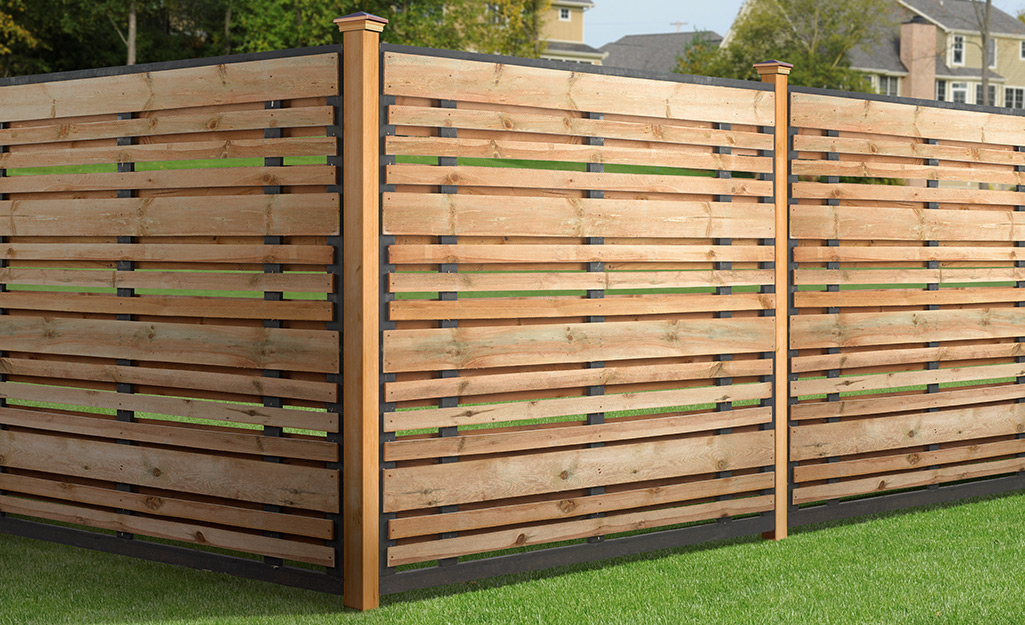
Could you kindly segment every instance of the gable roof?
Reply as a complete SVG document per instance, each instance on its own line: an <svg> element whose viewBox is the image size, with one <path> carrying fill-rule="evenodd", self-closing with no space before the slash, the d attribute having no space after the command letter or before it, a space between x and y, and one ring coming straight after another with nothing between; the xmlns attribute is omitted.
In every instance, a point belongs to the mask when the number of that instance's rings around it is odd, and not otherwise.
<svg viewBox="0 0 1025 625"><path fill-rule="evenodd" d="M677 58L693 41L698 36L704 36L711 44L718 45L723 37L712 31L696 31L694 32L668 33L625 36L616 41L604 45L599 49L609 53L603 64L609 66L659 72L671 72L676 68Z"/></svg>
<svg viewBox="0 0 1025 625"><path fill-rule="evenodd" d="M922 15L945 30L952 30L978 32L979 27L976 9L983 3L972 0L900 0L900 2L913 11ZM1025 35L1025 24L993 5L991 9L990 22L990 31L994 34L1002 34Z"/></svg>

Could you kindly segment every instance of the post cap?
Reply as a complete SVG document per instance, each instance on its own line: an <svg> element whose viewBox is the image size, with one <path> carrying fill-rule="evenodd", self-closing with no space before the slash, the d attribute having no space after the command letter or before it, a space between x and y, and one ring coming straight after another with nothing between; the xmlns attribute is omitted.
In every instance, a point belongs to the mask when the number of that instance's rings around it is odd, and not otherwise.
<svg viewBox="0 0 1025 625"><path fill-rule="evenodd" d="M364 12L356 12L333 20L341 32L364 30L376 32L382 32L389 20Z"/></svg>
<svg viewBox="0 0 1025 625"><path fill-rule="evenodd" d="M757 70L760 75L779 74L785 75L789 74L794 65L776 60L771 60L754 64L753 67Z"/></svg>

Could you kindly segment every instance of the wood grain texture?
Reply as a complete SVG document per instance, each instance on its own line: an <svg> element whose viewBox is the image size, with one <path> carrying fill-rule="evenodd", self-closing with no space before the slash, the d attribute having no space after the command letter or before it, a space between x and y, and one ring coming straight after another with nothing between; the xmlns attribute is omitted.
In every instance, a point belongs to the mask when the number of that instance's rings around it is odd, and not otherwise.
<svg viewBox="0 0 1025 625"><path fill-rule="evenodd" d="M773 247L758 245L602 245L598 246L574 245L525 245L511 244L479 245L468 244L454 245L410 245L392 245L388 247L389 261L394 264L439 263L513 263L644 262L771 262L774 258Z"/></svg>
<svg viewBox="0 0 1025 625"><path fill-rule="evenodd" d="M105 77L46 82L4 87L3 121L50 119L110 113L112 101L116 101L118 110L138 112L235 103L336 95L338 91L338 68L339 58L336 53L234 63Z"/></svg>
<svg viewBox="0 0 1025 625"><path fill-rule="evenodd" d="M928 202L955 203L975 205L1016 205L1021 203L1025 198L1021 192L1013 191L970 189L946 187L931 188L849 183L796 182L792 186L792 193L795 198L810 199L863 200L890 202Z"/></svg>
<svg viewBox="0 0 1025 625"><path fill-rule="evenodd" d="M271 195L200 197L175 197L20 200L0 200L0 236L53 236L55 224L59 223L61 236L147 236L310 235L339 235L340 209L338 195L324 194L280 194ZM88 214L90 219L71 219L76 215Z"/></svg>
<svg viewBox="0 0 1025 625"><path fill-rule="evenodd" d="M560 324L520 327L494 327L384 331L384 372L483 368L497 366L670 357L707 354L771 352L773 341L773 326L771 318L737 318L732 319L625 322L594 324Z"/></svg>
<svg viewBox="0 0 1025 625"><path fill-rule="evenodd" d="M333 261L333 248L326 245L247 245L215 244L94 244L73 242L61 243L8 243L0 243L0 259L13 260L141 261L165 262L170 261L204 263L283 263L327 265Z"/></svg>
<svg viewBox="0 0 1025 625"><path fill-rule="evenodd" d="M890 156L920 159L932 159L973 163L983 163L1005 165L1025 165L1025 154L1011 150L987 148L985 144L979 145L938 145L928 144L917 138L912 139L896 137L833 137L798 134L793 137L793 148L800 152L828 152L863 155L867 157Z"/></svg>
<svg viewBox="0 0 1025 625"><path fill-rule="evenodd" d="M862 313L843 313L835 315L799 315L791 319L791 349L880 345L921 342L987 339L1019 336L1025 317L1025 310L1014 308L990 309L979 309Z"/></svg>
<svg viewBox="0 0 1025 625"><path fill-rule="evenodd" d="M773 212L771 207L763 204L746 205L740 210L736 204L716 202L677 202L661 200L578 199L562 198L406 193L385 192L383 196L383 233L474 236L633 237L675 238L771 238L773 234Z"/></svg>
<svg viewBox="0 0 1025 625"><path fill-rule="evenodd" d="M513 112L469 109L465 108L448 109L414 106L392 105L388 107L389 123L399 126L413 126L498 131L502 133L531 133L593 137L663 143L772 150L772 135L745 131L712 129L674 124L663 119L654 118L642 121L595 120L576 116L570 112L552 111L548 113L538 113L524 110Z"/></svg>
<svg viewBox="0 0 1025 625"><path fill-rule="evenodd" d="M773 462L773 431L764 431L619 445L589 449L507 457L414 467L386 469L383 474L384 511L388 512L503 499L513 497L690 475L765 466Z"/></svg>
<svg viewBox="0 0 1025 625"><path fill-rule="evenodd" d="M902 395L898 398L891 396L868 398L849 397L836 401L798 403L791 408L791 419L795 421L889 413L896 412L894 403L899 401L899 411L906 411L1003 401L1025 397L1025 385L1007 384L998 386L988 385L978 388L970 388L966 390L942 389L938 392L918 395Z"/></svg>
<svg viewBox="0 0 1025 625"><path fill-rule="evenodd" d="M991 358L1011 358L1025 355L1025 344L1014 342L1007 343L956 345L947 345L931 348L906 348L898 350L882 348L877 350L832 354L797 356L792 359L792 372L797 373L835 369L849 369L937 361L968 360Z"/></svg>
<svg viewBox="0 0 1025 625"><path fill-rule="evenodd" d="M387 52L384 56L383 92L390 95L445 99L539 107L551 109L611 113L660 118L711 121L772 127L774 120L774 96L770 91L709 86L681 82L648 80L569 71Z"/></svg>
<svg viewBox="0 0 1025 625"><path fill-rule="evenodd" d="M638 271L571 273L531 273L523 272L511 273L393 273L388 276L389 291L397 293L442 291L453 292L579 290L597 289L601 290L760 285L772 284L774 278L772 270L743 270Z"/></svg>
<svg viewBox="0 0 1025 625"><path fill-rule="evenodd" d="M972 241L1003 241L1011 243L1025 239L1025 214L1001 210L974 209L969 211L940 209L863 207L859 206L799 206L791 206L792 236L797 239L883 240L924 241L929 240L965 242Z"/></svg>
<svg viewBox="0 0 1025 625"><path fill-rule="evenodd" d="M631 410L670 409L676 407L767 398L771 395L771 385L766 383L711 386L677 390L613 394L590 397L576 397L545 400L464 406L426 410L390 412L383 413L383 425L385 431L411 430L425 428L486 424L591 413Z"/></svg>
<svg viewBox="0 0 1025 625"><path fill-rule="evenodd" d="M280 291L314 293L330 293L333 287L335 276L325 273L295 273L267 274L250 270L245 272L145 271L119 272L115 270L91 270L6 267L0 269L0 283L11 285L28 285L70 287L156 289L251 292Z"/></svg>
<svg viewBox="0 0 1025 625"><path fill-rule="evenodd" d="M1013 363L982 366L960 367L938 369L923 371L908 371L879 374L845 376L836 378L803 379L790 382L791 393L797 395L806 395L841 392L856 392L926 384L973 381L1025 376L1025 364Z"/></svg>
<svg viewBox="0 0 1025 625"><path fill-rule="evenodd" d="M192 452L122 445L112 442L85 441L51 435L0 430L0 454L3 458L3 466L177 491L325 512L337 511L338 505L338 471L326 469L274 463Z"/></svg>
<svg viewBox="0 0 1025 625"><path fill-rule="evenodd" d="M841 308L854 307L904 306L978 304L1025 301L1025 291L1012 287L990 287L973 288L944 288L933 291L913 289L869 289L845 290L833 292L821 291L799 291L794 293L794 305L798 308L836 307Z"/></svg>

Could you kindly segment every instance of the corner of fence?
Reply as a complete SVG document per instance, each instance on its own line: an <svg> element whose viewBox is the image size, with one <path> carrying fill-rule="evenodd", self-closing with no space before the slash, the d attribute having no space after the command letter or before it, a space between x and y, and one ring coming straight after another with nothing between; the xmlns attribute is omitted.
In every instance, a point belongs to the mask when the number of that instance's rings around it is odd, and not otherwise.
<svg viewBox="0 0 1025 625"><path fill-rule="evenodd" d="M379 35L387 23L386 19L360 12L333 20L343 34L341 97L342 107L342 260L343 264L342 303L344 312L342 357L343 457L342 463L343 571L344 604L363 611L379 605L379 539L379 377L380 373L379 302L379 108Z"/></svg>
<svg viewBox="0 0 1025 625"><path fill-rule="evenodd" d="M753 64L763 82L772 84L774 88L773 195L775 218L774 260L775 304L775 339L773 377L775 386L773 403L775 446L774 481L774 529L764 534L765 539L780 540L788 536L789 485L789 313L790 291L789 268L790 264L789 199L789 143L788 76L794 65L774 60Z"/></svg>

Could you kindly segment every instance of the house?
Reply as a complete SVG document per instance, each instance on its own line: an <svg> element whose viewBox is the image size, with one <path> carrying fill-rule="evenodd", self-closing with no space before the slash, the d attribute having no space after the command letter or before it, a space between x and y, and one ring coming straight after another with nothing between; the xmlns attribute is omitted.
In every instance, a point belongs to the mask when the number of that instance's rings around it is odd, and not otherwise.
<svg viewBox="0 0 1025 625"><path fill-rule="evenodd" d="M697 38L703 39L711 45L718 46L723 38L713 31L688 32L636 35L627 35L614 42L604 45L600 50L608 54L604 64L610 66L666 73L676 70L678 56L684 52Z"/></svg>
<svg viewBox="0 0 1025 625"><path fill-rule="evenodd" d="M874 43L856 47L850 54L851 66L868 74L876 91L883 94L975 104L982 104L982 50L978 11L982 11L982 3L971 0L894 0L893 26ZM989 86L990 105L1025 108L1025 23L992 6L990 20L990 53Z"/></svg>
<svg viewBox="0 0 1025 625"><path fill-rule="evenodd" d="M584 43L584 13L595 5L591 0L552 0L545 23L542 38L546 45L540 56L545 59L582 63L600 66L608 54Z"/></svg>

